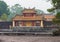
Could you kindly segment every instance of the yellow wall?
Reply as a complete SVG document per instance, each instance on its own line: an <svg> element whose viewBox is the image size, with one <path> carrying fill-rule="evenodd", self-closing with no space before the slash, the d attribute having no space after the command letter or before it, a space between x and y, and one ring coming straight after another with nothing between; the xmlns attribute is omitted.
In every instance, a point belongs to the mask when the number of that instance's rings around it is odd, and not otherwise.
<svg viewBox="0 0 60 42"><path fill-rule="evenodd" d="M26 24L25 22L26 26L32 26L32 22L26 22ZM34 26L36 26L36 23L34 23ZM40 22L40 27L41 25L41 20Z"/></svg>
<svg viewBox="0 0 60 42"><path fill-rule="evenodd" d="M26 26L32 26L32 22L26 22Z"/></svg>
<svg viewBox="0 0 60 42"><path fill-rule="evenodd" d="M26 26L32 26L32 22L26 22L26 24L25 22ZM34 26L36 26L36 23L34 23ZM41 25L41 24L40 23L40 25Z"/></svg>

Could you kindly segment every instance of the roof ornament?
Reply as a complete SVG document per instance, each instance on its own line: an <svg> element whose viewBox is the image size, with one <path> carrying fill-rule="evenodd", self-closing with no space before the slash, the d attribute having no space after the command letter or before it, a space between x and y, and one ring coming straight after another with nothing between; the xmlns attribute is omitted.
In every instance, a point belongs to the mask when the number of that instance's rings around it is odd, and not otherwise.
<svg viewBox="0 0 60 42"><path fill-rule="evenodd" d="M33 10L35 10L35 7L33 7Z"/></svg>

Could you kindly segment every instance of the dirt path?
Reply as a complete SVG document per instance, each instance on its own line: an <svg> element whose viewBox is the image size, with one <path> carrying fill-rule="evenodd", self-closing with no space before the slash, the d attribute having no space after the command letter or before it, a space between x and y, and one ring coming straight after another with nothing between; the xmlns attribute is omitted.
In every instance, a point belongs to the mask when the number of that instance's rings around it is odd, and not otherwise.
<svg viewBox="0 0 60 42"><path fill-rule="evenodd" d="M60 37L54 37L42 36L0 36L0 40L3 40L2 41L3 42L60 42ZM0 42L1 42L1 41L0 41Z"/></svg>

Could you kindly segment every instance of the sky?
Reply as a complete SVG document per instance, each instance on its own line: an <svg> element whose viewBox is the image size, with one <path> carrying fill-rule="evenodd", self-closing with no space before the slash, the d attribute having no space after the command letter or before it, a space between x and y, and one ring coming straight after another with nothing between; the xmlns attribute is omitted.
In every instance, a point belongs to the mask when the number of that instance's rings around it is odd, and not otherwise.
<svg viewBox="0 0 60 42"><path fill-rule="evenodd" d="M47 0L4 0L7 4L8 5L11 7L12 6L15 4L20 4L24 9L24 7L27 8L33 8L36 7L34 8L42 10L46 13L48 13L47 10L48 9L52 7L51 3L46 1Z"/></svg>

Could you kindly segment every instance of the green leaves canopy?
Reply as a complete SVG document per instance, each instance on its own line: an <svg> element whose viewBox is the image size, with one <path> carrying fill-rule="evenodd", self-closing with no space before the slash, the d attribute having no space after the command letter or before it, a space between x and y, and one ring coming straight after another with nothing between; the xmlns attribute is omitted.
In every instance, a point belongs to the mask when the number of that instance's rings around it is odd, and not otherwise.
<svg viewBox="0 0 60 42"><path fill-rule="evenodd" d="M23 8L20 6L22 5L16 4L10 8L10 15L8 17L8 22L10 20L17 14L21 15L22 13Z"/></svg>
<svg viewBox="0 0 60 42"><path fill-rule="evenodd" d="M58 12L53 20L54 23L59 24L60 24L60 12Z"/></svg>
<svg viewBox="0 0 60 42"><path fill-rule="evenodd" d="M56 8L54 9L60 9L60 0L53 0L51 1L53 6Z"/></svg>
<svg viewBox="0 0 60 42"><path fill-rule="evenodd" d="M7 5L4 1L0 1L0 15L4 14L4 13L8 15L9 14L9 10Z"/></svg>
<svg viewBox="0 0 60 42"><path fill-rule="evenodd" d="M55 9L55 12L56 14L54 19L53 20L54 23L59 24L60 24L60 0L50 0L53 6L52 8L48 9L49 12L53 12Z"/></svg>
<svg viewBox="0 0 60 42"><path fill-rule="evenodd" d="M8 17L7 14L5 14L5 13L1 15L0 19L6 21Z"/></svg>

